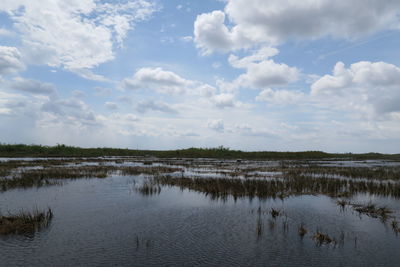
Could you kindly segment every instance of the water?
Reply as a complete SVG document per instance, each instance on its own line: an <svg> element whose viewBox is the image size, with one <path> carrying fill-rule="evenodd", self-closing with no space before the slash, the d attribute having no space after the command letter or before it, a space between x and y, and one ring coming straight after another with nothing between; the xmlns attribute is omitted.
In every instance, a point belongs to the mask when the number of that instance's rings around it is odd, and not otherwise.
<svg viewBox="0 0 400 267"><path fill-rule="evenodd" d="M277 200L240 199L236 201L230 198L225 201L215 201L200 193L163 186L161 193L157 195L143 196L134 189L135 183L139 183L144 176L114 176L104 179L83 179L68 181L65 185L31 189L15 190L0 193L0 208L1 212L51 208L55 215L50 227L29 237L21 236L0 237L0 266L28 265L33 266L108 266L112 265L125 266L158 266L162 265L187 266L295 266L303 265L318 266L397 266L400 261L400 238L394 234L389 224L354 212L349 208L342 212L333 199L325 196L303 196L291 197L283 201ZM390 207L398 218L400 213L400 200L359 194L351 201L365 203L369 201ZM318 230L338 239L343 231L344 235L343 244L317 246L310 236ZM275 222L267 212L272 208L283 210L286 216L281 216L276 219L274 228L270 226L270 221ZM302 222L310 232L303 238L299 237L297 229ZM262 226L262 234L258 235L256 229L258 221ZM284 219L288 221L289 229L283 226ZM261 213L256 212L261 206Z"/></svg>

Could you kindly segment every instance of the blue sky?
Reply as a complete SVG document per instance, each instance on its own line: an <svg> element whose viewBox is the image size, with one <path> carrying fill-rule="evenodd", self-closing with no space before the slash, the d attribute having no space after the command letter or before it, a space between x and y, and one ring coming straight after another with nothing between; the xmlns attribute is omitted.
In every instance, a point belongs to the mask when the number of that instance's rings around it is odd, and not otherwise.
<svg viewBox="0 0 400 267"><path fill-rule="evenodd" d="M171 149L191 147L213 147L221 145L235 149L288 151L321 150L332 152L371 152L399 153L400 144L400 1L358 0L339 1L319 0L296 1L290 0L204 0L200 1L122 0L45 0L41 1L21 0L3 0L0 4L0 143L31 143L49 145L60 143L88 147L116 147L150 149Z"/></svg>

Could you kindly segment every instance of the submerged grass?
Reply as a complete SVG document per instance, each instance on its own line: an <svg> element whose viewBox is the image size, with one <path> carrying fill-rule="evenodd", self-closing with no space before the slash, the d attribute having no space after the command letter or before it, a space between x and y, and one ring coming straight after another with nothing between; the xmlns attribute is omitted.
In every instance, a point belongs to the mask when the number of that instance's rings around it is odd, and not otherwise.
<svg viewBox="0 0 400 267"><path fill-rule="evenodd" d="M6 216L0 214L0 235L22 234L23 235L28 234L32 234L49 225L53 217L53 213L51 209L46 210L48 211L39 211L37 210L33 212L21 212L15 215L10 214Z"/></svg>

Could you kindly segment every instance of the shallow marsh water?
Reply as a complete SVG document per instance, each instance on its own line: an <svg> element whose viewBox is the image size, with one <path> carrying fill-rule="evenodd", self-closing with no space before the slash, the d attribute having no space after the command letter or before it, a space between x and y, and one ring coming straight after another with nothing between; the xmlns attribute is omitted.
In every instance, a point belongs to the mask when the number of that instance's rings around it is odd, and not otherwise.
<svg viewBox="0 0 400 267"><path fill-rule="evenodd" d="M113 175L105 179L81 179L66 181L64 185L25 189L15 189L0 193L0 211L13 213L21 210L44 209L51 207L54 213L54 218L49 227L31 236L12 236L0 237L0 266L28 265L33 266L89 266L93 265L146 266L174 265L179 266L297 266L301 265L318 266L397 266L400 261L400 236L396 236L388 223L383 223L378 219L359 214L348 207L343 211L336 203L337 199L319 195L292 196L284 200L272 199L265 200L242 198L235 201L231 197L226 200L212 200L204 194L174 187L162 187L160 194L142 195L134 189L143 179L144 175L130 176ZM358 203L372 202L390 207L400 219L400 199L363 195L352 196L351 202ZM342 241L335 246L333 244L318 246L311 237L318 230ZM280 209L285 214L274 219L268 212L271 208ZM309 232L302 238L298 235L298 226L303 223ZM125 164L140 165L144 162L130 162ZM225 163L225 167L237 163L233 161ZM178 161L170 161L171 165L180 165ZM259 165L263 162L251 162L247 164ZM261 232L256 229L261 224ZM201 175L207 180L207 175Z"/></svg>

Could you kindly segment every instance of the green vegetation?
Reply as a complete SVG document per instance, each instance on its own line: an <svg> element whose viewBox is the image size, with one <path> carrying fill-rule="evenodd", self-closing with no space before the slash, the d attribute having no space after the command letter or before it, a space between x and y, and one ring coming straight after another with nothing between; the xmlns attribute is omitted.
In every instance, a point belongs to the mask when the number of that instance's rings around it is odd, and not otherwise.
<svg viewBox="0 0 400 267"><path fill-rule="evenodd" d="M41 212L37 210L33 212L22 212L22 211L18 214L13 215L9 214L10 215L4 216L0 215L0 235L22 234L23 235L32 234L49 225L53 217L53 213L51 209L46 210L48 211L41 211Z"/></svg>
<svg viewBox="0 0 400 267"><path fill-rule="evenodd" d="M400 160L400 154L381 154L377 153L355 154L350 153L336 154L331 154L319 151L293 152L272 152L268 151L252 152L246 152L237 150L233 150L221 146L216 148L191 148L179 150L160 151L158 150L137 150L127 149L105 148L83 148L68 146L61 144L54 146L31 145L19 144L0 144L0 157L89 157L112 156L152 156L162 158L171 158L175 157L182 158L214 158L235 159L239 158L244 159L273 159L277 160L286 159L355 159L363 160L368 159L387 159Z"/></svg>

